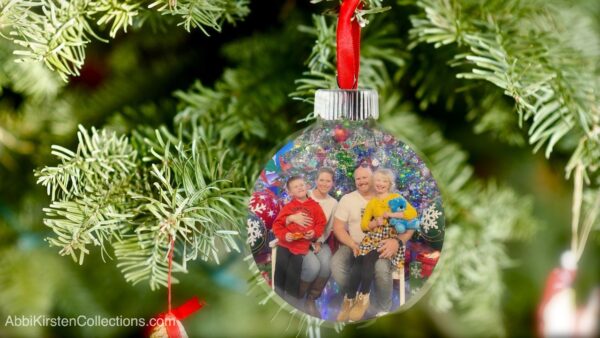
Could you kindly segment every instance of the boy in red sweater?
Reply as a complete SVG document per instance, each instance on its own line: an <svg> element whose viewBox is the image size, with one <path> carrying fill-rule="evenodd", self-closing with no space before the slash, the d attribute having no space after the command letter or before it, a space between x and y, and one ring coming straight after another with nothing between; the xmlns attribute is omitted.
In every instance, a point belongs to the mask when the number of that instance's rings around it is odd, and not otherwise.
<svg viewBox="0 0 600 338"><path fill-rule="evenodd" d="M292 200L282 208L274 222L272 228L275 235L279 240L277 251L274 280L276 292L295 306L301 295L299 295L300 277L303 259L309 250L312 240L319 238L325 229L326 217L320 205L315 201L307 196L306 184L302 176L293 176L286 182L286 187ZM286 220L288 216L302 212L306 214L313 220L311 224L304 226Z"/></svg>

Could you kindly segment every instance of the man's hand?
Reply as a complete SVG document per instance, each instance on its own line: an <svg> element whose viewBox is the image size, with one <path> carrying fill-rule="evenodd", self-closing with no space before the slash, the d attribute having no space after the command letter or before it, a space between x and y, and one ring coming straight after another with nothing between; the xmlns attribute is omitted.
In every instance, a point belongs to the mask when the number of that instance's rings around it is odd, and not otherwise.
<svg viewBox="0 0 600 338"><path fill-rule="evenodd" d="M360 250L358 245L356 243L352 243L354 244L350 247L352 249L354 257L357 257L359 253Z"/></svg>
<svg viewBox="0 0 600 338"><path fill-rule="evenodd" d="M380 253L379 258L391 258L398 252L399 248L399 244L397 240L393 238L389 238L382 241L382 246L376 250Z"/></svg>
<svg viewBox="0 0 600 338"><path fill-rule="evenodd" d="M310 240L314 238L315 232L314 230L311 230L307 231L304 235L304 239Z"/></svg>
<svg viewBox="0 0 600 338"><path fill-rule="evenodd" d="M298 213L290 215L286 217L286 224L295 223L301 226L305 227L310 225L313 221L312 217L311 217L307 214L303 212L298 212Z"/></svg>
<svg viewBox="0 0 600 338"><path fill-rule="evenodd" d="M409 230L408 230L404 233L399 234L398 237L403 243L405 245L412 237L415 231L416 230L411 229Z"/></svg>

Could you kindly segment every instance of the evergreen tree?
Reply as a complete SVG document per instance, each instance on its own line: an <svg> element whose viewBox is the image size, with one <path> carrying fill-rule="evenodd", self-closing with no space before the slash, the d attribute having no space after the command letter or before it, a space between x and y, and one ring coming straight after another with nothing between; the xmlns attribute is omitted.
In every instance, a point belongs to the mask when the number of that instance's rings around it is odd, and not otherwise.
<svg viewBox="0 0 600 338"><path fill-rule="evenodd" d="M337 1L301 1L193 0L76 0L1 0L0 11L0 189L0 319L12 315L150 317L165 310L166 258L171 237L174 241L175 304L197 294L211 306L184 323L190 336L294 336L311 325L289 314L278 314L275 302L259 305L266 295L247 290L257 278L247 267L242 225L249 187L272 152L291 134L312 122L312 97L318 88L335 88L335 38ZM597 282L599 244L600 162L600 4L595 0L576 1L366 0L356 19L362 23L360 86L379 90L382 125L426 158L442 192L448 229L441 261L428 294L410 311L381 318L369 327L344 327L343 335L474 336L520 336L533 334L534 315L545 277L572 240L582 255L577 290L584 296ZM121 336L141 333L136 327L3 327L0 332L8 336L79 335ZM571 233L571 180L582 179L582 229ZM336 331L323 328L321 335L332 336Z"/></svg>

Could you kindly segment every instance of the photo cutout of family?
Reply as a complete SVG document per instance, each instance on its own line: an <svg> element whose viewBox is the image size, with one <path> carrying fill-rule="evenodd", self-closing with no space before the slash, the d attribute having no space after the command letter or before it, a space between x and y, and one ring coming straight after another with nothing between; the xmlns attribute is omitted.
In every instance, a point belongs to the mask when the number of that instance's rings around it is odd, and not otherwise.
<svg viewBox="0 0 600 338"><path fill-rule="evenodd" d="M421 159L407 146L387 134L360 123L336 123L331 121L304 130L301 135L278 151L263 169L255 185L249 205L247 224L247 240L259 269L266 282L284 301L309 315L329 321L358 321L370 319L396 310L417 294L432 272L439 258L443 244L444 220L440 194L434 179Z"/></svg>

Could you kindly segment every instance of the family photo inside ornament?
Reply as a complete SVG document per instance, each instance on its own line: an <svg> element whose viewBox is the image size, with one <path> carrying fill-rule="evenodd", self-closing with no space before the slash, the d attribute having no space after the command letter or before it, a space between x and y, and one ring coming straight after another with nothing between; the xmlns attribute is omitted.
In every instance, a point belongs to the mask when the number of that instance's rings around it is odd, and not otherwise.
<svg viewBox="0 0 600 338"><path fill-rule="evenodd" d="M375 127L374 122L378 114L378 94L371 90L319 90L315 98L315 113L318 117L317 122L302 131L278 151L266 164L255 184L249 204L247 223L247 242L265 281L283 300L309 315L330 321L348 322L366 320L406 307L412 297L416 297L433 271L440 257L444 234L444 217L439 189L427 166L409 146Z"/></svg>

